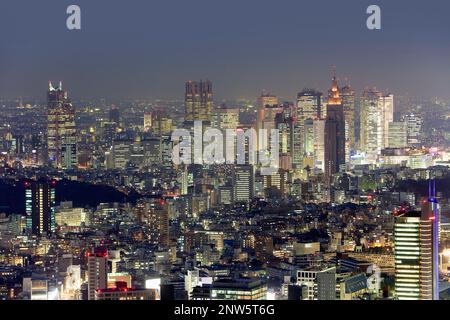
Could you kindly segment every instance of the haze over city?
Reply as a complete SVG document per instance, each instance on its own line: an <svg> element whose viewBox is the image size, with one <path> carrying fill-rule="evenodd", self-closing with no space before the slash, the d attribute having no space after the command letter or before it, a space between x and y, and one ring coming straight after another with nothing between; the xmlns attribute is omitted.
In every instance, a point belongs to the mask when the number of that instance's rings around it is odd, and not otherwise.
<svg viewBox="0 0 450 320"><path fill-rule="evenodd" d="M255 98L263 89L290 100L304 87L328 88L330 78L322 76L331 73L332 66L336 66L342 82L347 77L351 85L360 93L365 87L376 87L403 95L449 98L450 66L447 62L450 51L450 41L446 41L450 23L447 17L450 7L448 1L432 0L425 7L422 1L376 1L382 9L382 30L371 31L366 28L366 9L370 1L249 1L135 1L76 1L82 10L82 30L73 32L65 29L66 9L72 2L43 0L35 2L20 1L3 1L0 5L0 97L42 99L48 79L62 79L70 87L72 98L182 98L184 81L191 79L212 79L215 84L215 99Z"/></svg>

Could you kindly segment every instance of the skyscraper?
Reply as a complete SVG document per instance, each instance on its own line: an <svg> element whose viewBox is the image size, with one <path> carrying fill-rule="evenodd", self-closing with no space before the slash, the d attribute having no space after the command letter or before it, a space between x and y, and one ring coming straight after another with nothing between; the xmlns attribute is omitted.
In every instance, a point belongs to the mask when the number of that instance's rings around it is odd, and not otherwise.
<svg viewBox="0 0 450 320"><path fill-rule="evenodd" d="M420 136L422 128L423 123L423 119L419 116L415 114L409 113L411 114L407 114L403 117L403 121L406 122L407 126L407 144L412 147L414 146L418 146L420 143Z"/></svg>
<svg viewBox="0 0 450 320"><path fill-rule="evenodd" d="M37 181L25 181L25 198L26 220L26 231L31 234L41 236L46 234L48 235L54 232L56 227L55 218L55 188L56 182L42 179Z"/></svg>
<svg viewBox="0 0 450 320"><path fill-rule="evenodd" d="M331 87L326 108L327 112L325 128L325 176L328 181L334 173L340 172L340 166L345 164L345 119L342 101L337 82L336 76L334 76L332 80L332 87Z"/></svg>
<svg viewBox="0 0 450 320"><path fill-rule="evenodd" d="M168 248L170 243L169 232L169 221L168 204L163 200L159 200L153 202L150 208L150 215L149 219L151 231L152 230L156 232L156 238L159 245L163 248Z"/></svg>
<svg viewBox="0 0 450 320"><path fill-rule="evenodd" d="M394 104L394 99L393 95L388 95L384 96L378 91L374 89L365 91L361 99L361 106L360 121L361 125L360 130L360 150L366 154L366 159L368 163L375 163L381 151L389 146L389 123L393 122Z"/></svg>
<svg viewBox="0 0 450 320"><path fill-rule="evenodd" d="M436 217L436 199L432 197L425 201L421 211L414 211L402 212L396 216L394 229L395 245L395 289L396 295L399 300L439 300L439 295L438 250L437 246L438 242L438 220Z"/></svg>
<svg viewBox="0 0 450 320"><path fill-rule="evenodd" d="M351 150L354 150L355 146L355 92L348 84L341 89L342 103L344 111L345 121L345 147L346 161L350 161L350 154Z"/></svg>
<svg viewBox="0 0 450 320"><path fill-rule="evenodd" d="M293 121L292 140L291 138L293 157L293 165L298 168L302 166L303 158L306 151L307 153L305 139L306 132L305 131L305 121L315 120L321 118L322 114L322 93L312 89L305 89L297 94L297 103L292 113Z"/></svg>
<svg viewBox="0 0 450 320"><path fill-rule="evenodd" d="M234 171L234 179L233 183L234 187L234 198L235 202L249 202L253 198L254 194L254 171L252 165L236 165Z"/></svg>
<svg viewBox="0 0 450 320"><path fill-rule="evenodd" d="M88 300L96 300L96 290L107 289L108 261L108 256L106 248L96 248L94 253L87 253L88 291Z"/></svg>
<svg viewBox="0 0 450 320"><path fill-rule="evenodd" d="M208 80L204 81L200 80L200 82L189 81L186 83L185 100L185 121L211 121L213 106L213 98L212 83Z"/></svg>
<svg viewBox="0 0 450 320"><path fill-rule="evenodd" d="M75 121L75 109L68 99L67 92L62 90L62 83L60 82L59 87L54 88L51 82L49 84L47 113L47 146L49 163L56 168L63 168L63 169L75 167L77 164L77 135Z"/></svg>
<svg viewBox="0 0 450 320"><path fill-rule="evenodd" d="M391 148L403 148L407 147L407 123L402 121L403 122L393 122L389 123L388 142L388 147Z"/></svg>

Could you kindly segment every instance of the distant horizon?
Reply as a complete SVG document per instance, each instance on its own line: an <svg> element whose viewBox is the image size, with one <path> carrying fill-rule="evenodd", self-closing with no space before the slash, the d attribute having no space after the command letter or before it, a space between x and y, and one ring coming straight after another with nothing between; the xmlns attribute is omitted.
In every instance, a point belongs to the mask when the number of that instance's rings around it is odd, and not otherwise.
<svg viewBox="0 0 450 320"><path fill-rule="evenodd" d="M211 81L213 86L213 96L215 102L232 101L234 102L243 100L254 101L264 93L273 95L279 98L280 103L285 102L294 102L298 93L304 90L309 89L317 90L326 96L329 87L321 88L310 86L305 86L299 89L288 97L280 95L272 90L262 89L251 96L236 96L238 97L227 96L226 93L221 93L217 94L216 82L207 78L197 80L207 79ZM116 97L100 96L91 96L75 95L74 96L69 84L68 86L65 81L61 80L63 85L63 90L67 91L71 101L98 100L107 100L124 102L139 101L184 101L184 85L188 80L184 81L180 89L180 94L177 96L159 97L155 96ZM392 94L397 98L426 99L424 100L435 99L450 100L450 97L436 96L429 96L416 93L412 94L408 92L402 93L387 89L383 89L377 86L366 87L359 89L351 84L348 85L355 91L355 96L361 96L365 90L375 89L385 94ZM21 99L25 102L33 101L36 102L38 101L44 103L46 100L46 94L48 90L48 81L47 81L40 96L19 96L15 97L9 96L0 96L0 99L4 100L13 101ZM338 77L337 77L339 85L342 88L347 84ZM57 81L51 81L54 83Z"/></svg>
<svg viewBox="0 0 450 320"><path fill-rule="evenodd" d="M183 97L185 81L209 78L213 83L216 100L256 97L264 89L280 97L293 97L304 87L316 88L322 91L330 85L333 66L342 82L346 77L357 93L368 87L374 87L391 92L395 95L412 95L450 99L448 87L450 80L450 41L446 41L450 24L447 14L450 10L450 2L443 0L432 0L426 3L418 0L400 1L376 0L381 9L382 30L369 30L366 25L366 9L374 1L364 0L350 0L343 2L320 0L284 0L275 2L271 0L214 2L199 0L194 3L177 0L169 2L161 0L120 2L77 0L82 16L82 30L70 31L66 27L68 1L1 1L0 12L4 13L0 24L0 97L40 99L45 96L45 86L48 80L64 80L72 98L80 99L163 99L177 99Z"/></svg>

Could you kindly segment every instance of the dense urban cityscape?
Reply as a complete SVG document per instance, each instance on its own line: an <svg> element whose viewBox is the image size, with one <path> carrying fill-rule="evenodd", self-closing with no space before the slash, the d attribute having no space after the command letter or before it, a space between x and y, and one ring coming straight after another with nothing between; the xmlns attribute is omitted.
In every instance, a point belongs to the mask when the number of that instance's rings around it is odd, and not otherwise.
<svg viewBox="0 0 450 320"><path fill-rule="evenodd" d="M450 101L404 96L371 88L358 92L333 72L328 88L302 88L293 101L284 101L271 92L263 92L258 98L238 101L215 101L212 81L186 81L184 101L107 101L71 101L70 88L61 82L48 84L46 102L0 99L0 299L7 300L397 300L447 300L450 292L450 125ZM208 128L220 135L218 147L207 133ZM180 147L192 138L197 145L192 151ZM201 156L213 145L213 162ZM264 166L256 160L268 155L269 162ZM259 135L265 129L274 135ZM174 161L180 154L182 161Z"/></svg>

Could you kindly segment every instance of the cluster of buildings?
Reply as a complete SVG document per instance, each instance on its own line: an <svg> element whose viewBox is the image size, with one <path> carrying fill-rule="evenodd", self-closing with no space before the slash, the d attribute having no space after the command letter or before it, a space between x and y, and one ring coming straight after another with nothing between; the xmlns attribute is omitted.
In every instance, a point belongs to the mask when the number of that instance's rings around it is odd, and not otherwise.
<svg viewBox="0 0 450 320"><path fill-rule="evenodd" d="M231 107L214 105L212 81L187 81L184 101L148 103L138 101L118 106L86 106L76 110L61 83L55 88L50 82L45 112L21 102L11 119L22 117L31 121L25 128L15 121L0 129L2 183L23 194L11 195L15 200L6 205L12 212L0 213L0 299L63 300L180 300L184 299L203 300L351 300L402 299L435 300L448 296L450 223L448 195L438 184L450 178L447 146L433 145L433 136L426 134L423 114L396 111L394 95L367 88L359 98L348 84L340 88L337 77L333 76L331 86L326 95L312 88L301 91L293 102L281 102L275 95L264 93L255 102ZM277 160L268 174L258 162L250 163L253 152L269 145L272 137L246 135L242 147L225 143L223 152L243 157L248 163L173 163L174 152L181 144L171 136L176 129L182 129L195 138L196 122L202 122L201 130L215 129L234 133L223 137L237 141L241 132L277 130ZM91 206L69 193L58 194L58 185L70 180L109 187L123 194L123 201L100 201ZM408 183L425 186L425 194L420 187L408 188ZM81 199L95 199L96 195L82 194Z"/></svg>

